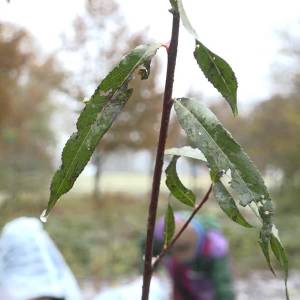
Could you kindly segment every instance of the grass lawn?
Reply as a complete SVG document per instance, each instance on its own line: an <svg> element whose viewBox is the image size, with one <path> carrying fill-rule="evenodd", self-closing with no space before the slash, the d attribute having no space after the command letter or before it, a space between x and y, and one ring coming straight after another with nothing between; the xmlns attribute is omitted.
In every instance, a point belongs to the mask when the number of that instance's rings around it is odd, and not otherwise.
<svg viewBox="0 0 300 300"><path fill-rule="evenodd" d="M63 197L54 210L45 226L51 236L55 240L72 269L79 279L94 278L98 280L116 280L126 275L138 272L142 262L142 256L139 246L140 240L145 231L145 226L149 195L146 193L149 186L149 178L135 175L114 174L102 179L102 198L97 201L91 197L91 193L87 193L92 184L85 179L86 183L79 182L75 187L74 191ZM256 269L267 269L266 265L257 243L257 232L252 229L245 229L229 220L217 206L212 198L201 213L212 214L219 220L229 241L233 268L237 274L247 275ZM13 200L3 203L0 207L0 224L1 228L7 221L19 216L38 216L45 207L47 199L47 193L43 196L32 194L25 194ZM279 214L277 218L277 223L281 233L281 238L286 245L290 258L290 268L300 268L300 219L296 212L288 214ZM159 213L163 215L168 199L168 194L163 192L159 207ZM173 200L172 200L177 210L185 208ZM114 185L114 189L107 188L110 183ZM190 179L184 178L187 183ZM200 197L203 192L198 192Z"/></svg>

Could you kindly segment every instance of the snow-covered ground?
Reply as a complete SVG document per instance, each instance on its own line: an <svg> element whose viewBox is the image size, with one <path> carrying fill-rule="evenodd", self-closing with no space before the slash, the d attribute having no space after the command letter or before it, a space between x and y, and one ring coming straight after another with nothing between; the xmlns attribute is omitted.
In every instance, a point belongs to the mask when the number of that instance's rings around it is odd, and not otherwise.
<svg viewBox="0 0 300 300"><path fill-rule="evenodd" d="M246 278L236 279L235 284L236 288L237 300L284 300L285 298L284 283L282 278L275 278L268 272L252 272L254 273ZM98 292L92 284L88 282L83 284L83 289L86 300L125 300L129 299L131 300L140 299L141 278L131 280L124 281L119 285L115 285L112 287L107 286L99 291ZM169 296L170 294L170 285L168 281L165 277L155 277L152 283L152 293L150 296L150 300L170 300ZM300 299L300 271L291 271L290 274L288 284L290 296L290 300L296 300Z"/></svg>
<svg viewBox="0 0 300 300"><path fill-rule="evenodd" d="M282 278L277 278L273 277L269 272L255 272L247 278L239 280L236 280L236 287L238 298L236 299L241 300L284 300L285 298L284 282L283 282ZM295 271L291 271L289 276L288 285L290 297L290 300L296 300L300 299L300 274L299 270Z"/></svg>

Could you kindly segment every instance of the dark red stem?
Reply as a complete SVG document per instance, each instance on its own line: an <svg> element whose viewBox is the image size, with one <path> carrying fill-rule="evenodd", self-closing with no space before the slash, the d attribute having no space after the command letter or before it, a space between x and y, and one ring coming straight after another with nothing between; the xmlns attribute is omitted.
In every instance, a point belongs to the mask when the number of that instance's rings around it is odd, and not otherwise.
<svg viewBox="0 0 300 300"><path fill-rule="evenodd" d="M164 154L171 109L173 104L172 97L175 67L176 63L180 18L177 12L173 11L173 20L171 40L168 50L168 60L164 94L163 103L163 109L162 113L159 140L157 148L155 167L153 177L151 198L148 211L147 235L146 239L144 269L142 295L142 300L148 300L149 295L149 291L152 274L153 239L155 223L156 221L157 209L163 163Z"/></svg>

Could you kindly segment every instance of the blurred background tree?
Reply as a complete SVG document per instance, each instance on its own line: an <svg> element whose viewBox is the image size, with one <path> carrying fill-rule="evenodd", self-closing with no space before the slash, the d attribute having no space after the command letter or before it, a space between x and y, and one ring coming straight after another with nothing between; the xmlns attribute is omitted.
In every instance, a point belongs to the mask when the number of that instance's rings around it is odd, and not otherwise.
<svg viewBox="0 0 300 300"><path fill-rule="evenodd" d="M63 80L63 74L58 68L52 56L40 57L32 39L27 32L9 24L1 23L0 28L0 143L0 177L0 190L14 197L21 191L44 189L48 181L48 176L52 163L52 153L54 149L54 135L50 125L51 112L54 108L50 101L54 91L58 89Z"/></svg>

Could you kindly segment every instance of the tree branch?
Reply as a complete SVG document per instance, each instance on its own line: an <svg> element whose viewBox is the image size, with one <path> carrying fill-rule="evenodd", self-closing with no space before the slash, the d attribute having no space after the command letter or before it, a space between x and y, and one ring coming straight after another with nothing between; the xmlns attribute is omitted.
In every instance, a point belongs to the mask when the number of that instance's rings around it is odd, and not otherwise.
<svg viewBox="0 0 300 300"><path fill-rule="evenodd" d="M171 109L173 104L172 97L175 67L176 63L179 29L180 20L178 12L173 11L173 22L170 46L168 48L168 60L164 94L162 115L161 120L159 140L157 148L155 167L153 177L151 198L148 210L147 237L146 238L143 281L142 296L142 300L148 300L150 285L152 274L153 239L157 210L158 201L162 171L165 146L166 142Z"/></svg>

